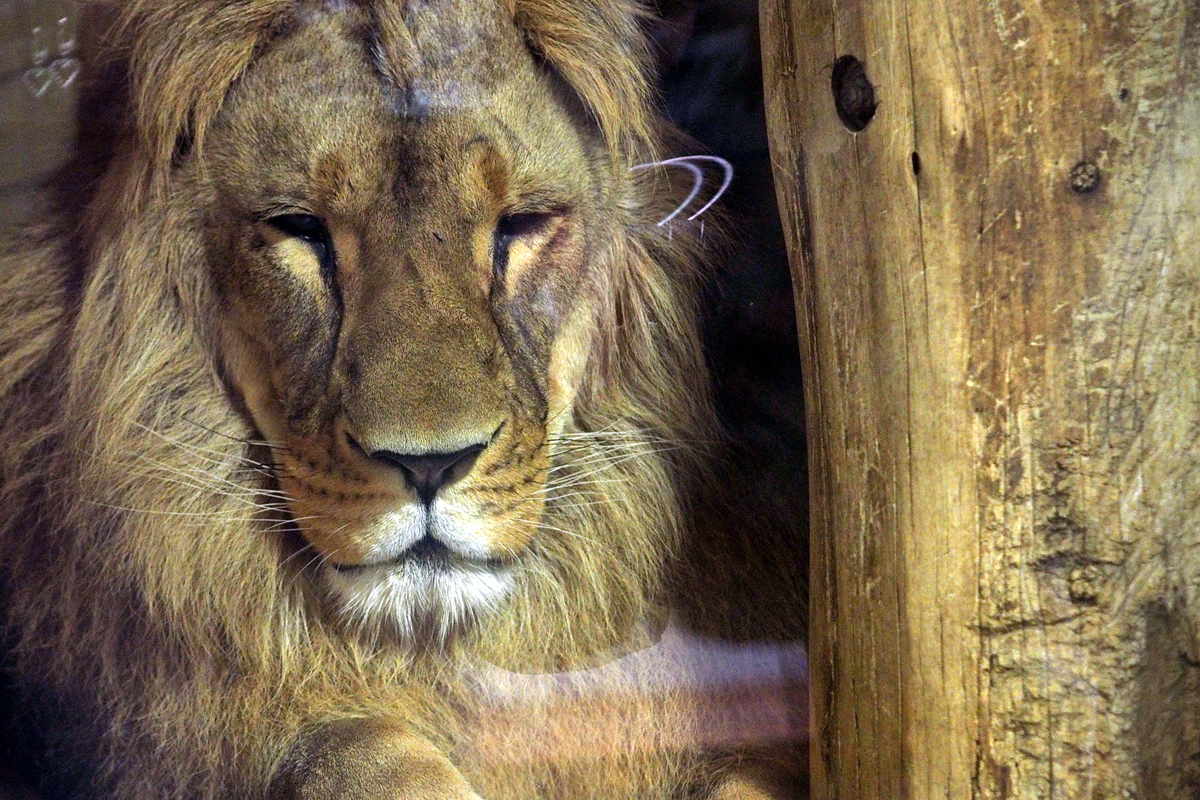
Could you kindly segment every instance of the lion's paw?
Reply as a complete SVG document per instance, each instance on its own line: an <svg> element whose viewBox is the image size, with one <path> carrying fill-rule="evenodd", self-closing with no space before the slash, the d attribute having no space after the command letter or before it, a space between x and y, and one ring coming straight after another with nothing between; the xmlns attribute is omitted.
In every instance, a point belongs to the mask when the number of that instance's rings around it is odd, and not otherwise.
<svg viewBox="0 0 1200 800"><path fill-rule="evenodd" d="M295 743L272 784L269 800L483 800L448 758L432 744L405 731L402 727L385 722L368 720L347 720L327 725Z"/></svg>

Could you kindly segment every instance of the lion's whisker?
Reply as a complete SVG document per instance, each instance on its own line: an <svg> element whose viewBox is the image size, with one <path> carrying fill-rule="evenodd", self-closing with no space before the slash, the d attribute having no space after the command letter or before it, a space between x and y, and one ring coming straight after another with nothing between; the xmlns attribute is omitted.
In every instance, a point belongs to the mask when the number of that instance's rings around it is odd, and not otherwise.
<svg viewBox="0 0 1200 800"><path fill-rule="evenodd" d="M211 447L204 447L196 443L170 436L159 430L141 423L137 422L135 426L148 433L157 437L171 445L183 448L191 452L217 458L213 463L225 463L227 459L231 457L239 461L260 466L267 466L243 454L237 454ZM216 431L209 431L216 435L223 435ZM242 440L232 439L242 444L246 444Z"/></svg>
<svg viewBox="0 0 1200 800"><path fill-rule="evenodd" d="M217 511L190 511L162 509L141 508L95 500L84 500L85 503L92 506L135 514L139 514L180 518L193 518L197 520L211 521L215 520L227 522L253 522L258 521L260 517L243 517L233 516Z"/></svg>
<svg viewBox="0 0 1200 800"><path fill-rule="evenodd" d="M316 552L314 546L306 542L303 546L299 548L280 563L280 568L286 568L294 559L308 551ZM301 568L302 569L307 569L311 565L311 561Z"/></svg>
<svg viewBox="0 0 1200 800"><path fill-rule="evenodd" d="M155 470L143 473L139 477L159 479L166 483L187 487L196 491L214 494L257 508L260 504L257 498L261 496L275 497L282 500L290 500L287 496L271 490L261 490L246 486L206 473L195 474L146 458L145 459Z"/></svg>
<svg viewBox="0 0 1200 800"><path fill-rule="evenodd" d="M179 418L185 422L212 434L234 441L253 446L265 447L274 450L290 450L286 444L273 442L266 440L258 440L241 437L226 433L212 428L195 421L186 416L181 414Z"/></svg>
<svg viewBox="0 0 1200 800"><path fill-rule="evenodd" d="M546 530L565 535L572 538L580 540L599 547L603 547L607 549L607 545L593 538L580 533L578 531L574 531L549 524L542 520L535 521L523 518L514 518L515 522L532 526L540 530Z"/></svg>

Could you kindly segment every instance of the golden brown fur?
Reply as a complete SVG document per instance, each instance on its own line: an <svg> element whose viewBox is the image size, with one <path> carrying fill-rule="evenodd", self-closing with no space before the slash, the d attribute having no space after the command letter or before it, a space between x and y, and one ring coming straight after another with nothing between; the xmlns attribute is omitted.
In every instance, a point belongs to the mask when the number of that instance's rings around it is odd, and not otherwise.
<svg viewBox="0 0 1200 800"><path fill-rule="evenodd" d="M689 481L705 473L695 445L713 437L694 309L699 254L684 230L669 240L655 224L675 203L664 175L628 167L661 158L636 7L619 0L509 0L508 4L262 0L130 0L91 4L94 76L83 105L80 154L47 195L46 221L11 244L0 263L0 447L4 608L17 723L47 750L47 787L68 794L127 798L292 796L467 797L509 798L662 797L716 780L697 752L649 749L593 764L478 765L469 758L474 672L487 662L523 672L589 665L635 643L641 625L663 618L663 568L679 545ZM489 555L519 564L502 596L451 614L452 594L412 611L418 592L401 590L396 617L343 603L330 563L366 564L380 548L377 521L412 496L397 473L345 437L449 450L485 428L495 432L456 496L488 520ZM334 294L315 246L252 204L296 184L321 207L341 270ZM446 15L489 42L523 37L539 61L484 63L471 56L438 72L428 38L446 34ZM528 173L561 176L569 204L550 196L514 238L507 273L489 272L488 231L529 196ZM441 116L442 91L467 67L483 63L480 87L500 73L526 75L520 94L498 87L484 111ZM510 148L494 130L480 148L469 144L475 121L499 118L563 143L538 156L539 134ZM521 117L527 96L549 109ZM536 315L554 303L564 307L552 320Z"/></svg>

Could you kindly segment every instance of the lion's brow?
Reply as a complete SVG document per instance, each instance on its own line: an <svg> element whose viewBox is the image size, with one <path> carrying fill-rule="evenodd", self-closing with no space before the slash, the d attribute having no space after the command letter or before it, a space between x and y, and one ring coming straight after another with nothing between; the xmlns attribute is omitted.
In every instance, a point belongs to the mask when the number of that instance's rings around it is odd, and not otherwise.
<svg viewBox="0 0 1200 800"><path fill-rule="evenodd" d="M421 4L380 3L374 9L369 34L372 41L371 54L382 77L406 98L400 110L410 113L422 113L434 106L458 107L475 97L474 104L487 94L487 86L494 82L494 70L488 62L489 54L496 51L495 21L488 18L485 4L452 0L434 8Z"/></svg>

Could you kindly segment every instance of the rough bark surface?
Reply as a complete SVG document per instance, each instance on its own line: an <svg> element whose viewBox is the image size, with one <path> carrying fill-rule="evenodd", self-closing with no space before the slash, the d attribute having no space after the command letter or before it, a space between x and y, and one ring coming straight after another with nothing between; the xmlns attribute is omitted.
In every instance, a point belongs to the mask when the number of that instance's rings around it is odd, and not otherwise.
<svg viewBox="0 0 1200 800"><path fill-rule="evenodd" d="M1200 789L1200 5L1188 0L1080 3L1075 0L762 0L765 79L777 189L792 256L809 414L813 552L811 651L815 798L1196 798ZM879 106L864 131L851 133L838 115L830 85L835 63L846 54L861 60Z"/></svg>

